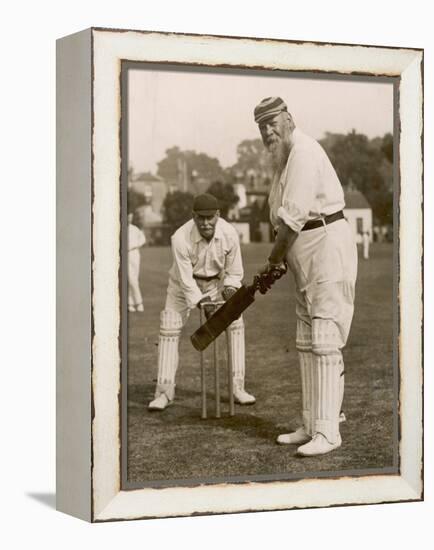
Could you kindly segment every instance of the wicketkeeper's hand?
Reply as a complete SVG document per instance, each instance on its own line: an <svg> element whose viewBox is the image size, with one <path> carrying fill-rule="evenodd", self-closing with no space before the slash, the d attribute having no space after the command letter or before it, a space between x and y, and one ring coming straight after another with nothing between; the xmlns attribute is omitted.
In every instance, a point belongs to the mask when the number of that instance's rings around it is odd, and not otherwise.
<svg viewBox="0 0 434 550"><path fill-rule="evenodd" d="M201 300L200 301L197 305L198 308L203 310L205 315L206 320L207 320L212 316L215 311L216 307L209 297L206 297Z"/></svg>
<svg viewBox="0 0 434 550"><path fill-rule="evenodd" d="M225 286L222 292L222 296L225 301L227 301L235 294L237 290L235 287L229 286Z"/></svg>

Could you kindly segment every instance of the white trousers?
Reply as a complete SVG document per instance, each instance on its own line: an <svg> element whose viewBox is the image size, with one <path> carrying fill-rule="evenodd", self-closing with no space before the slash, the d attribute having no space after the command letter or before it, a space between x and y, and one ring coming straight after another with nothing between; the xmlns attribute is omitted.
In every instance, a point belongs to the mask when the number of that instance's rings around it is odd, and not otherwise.
<svg viewBox="0 0 434 550"><path fill-rule="evenodd" d="M140 256L140 252L138 248L129 250L128 255L128 305L133 306L140 305L143 301L139 285Z"/></svg>
<svg viewBox="0 0 434 550"><path fill-rule="evenodd" d="M290 251L287 260L296 281L296 305L297 327L296 345L298 349L302 384L302 416L305 429L308 434L322 433L331 443L335 443L339 436L339 415L343 397L344 383L344 366L342 356L342 350L347 341L354 311L354 297L357 268L357 250L353 235L346 220L341 220L317 229L301 232Z"/></svg>

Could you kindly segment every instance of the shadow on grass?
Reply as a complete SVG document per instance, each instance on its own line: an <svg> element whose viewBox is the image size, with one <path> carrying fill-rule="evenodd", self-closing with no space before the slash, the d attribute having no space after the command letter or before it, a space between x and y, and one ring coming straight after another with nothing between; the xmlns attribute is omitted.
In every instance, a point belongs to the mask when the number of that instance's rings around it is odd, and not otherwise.
<svg viewBox="0 0 434 550"><path fill-rule="evenodd" d="M235 416L229 416L229 404L227 398L222 398L221 407L221 418L215 418L214 400L212 395L208 395L208 419L200 419L200 394L192 390L184 389L178 393L174 404L163 411L147 411L148 401L146 397L152 398L153 387L149 385L131 385L129 389L128 409L130 414L137 414L148 422L158 425L168 425L172 428L200 425L204 427L224 429L247 436L269 440L273 440L280 425L258 416L255 405L235 406Z"/></svg>

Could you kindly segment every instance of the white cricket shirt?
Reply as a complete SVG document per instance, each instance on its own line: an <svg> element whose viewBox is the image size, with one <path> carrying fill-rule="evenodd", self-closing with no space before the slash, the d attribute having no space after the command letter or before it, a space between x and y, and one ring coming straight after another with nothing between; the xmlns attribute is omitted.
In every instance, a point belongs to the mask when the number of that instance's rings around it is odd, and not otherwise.
<svg viewBox="0 0 434 550"><path fill-rule="evenodd" d="M269 196L270 214L270 220L275 229L283 222L289 226L295 232L299 233L307 221L317 219L323 216L332 214L343 209L345 205L342 186L330 161L320 144L297 128L294 129L293 134L294 142L285 167L281 174L276 174Z"/></svg>

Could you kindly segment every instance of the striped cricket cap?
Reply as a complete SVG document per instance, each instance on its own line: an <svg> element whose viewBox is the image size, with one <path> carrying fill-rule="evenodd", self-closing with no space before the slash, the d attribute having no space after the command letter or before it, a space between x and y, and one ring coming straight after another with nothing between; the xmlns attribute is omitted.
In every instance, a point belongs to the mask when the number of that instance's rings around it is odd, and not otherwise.
<svg viewBox="0 0 434 550"><path fill-rule="evenodd" d="M287 111L287 106L285 102L279 97L267 97L260 102L254 109L254 116L256 124L260 124L266 119L271 118L277 115L283 111Z"/></svg>

